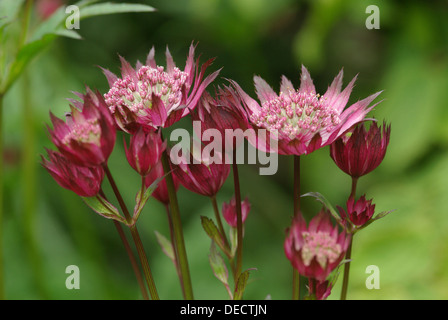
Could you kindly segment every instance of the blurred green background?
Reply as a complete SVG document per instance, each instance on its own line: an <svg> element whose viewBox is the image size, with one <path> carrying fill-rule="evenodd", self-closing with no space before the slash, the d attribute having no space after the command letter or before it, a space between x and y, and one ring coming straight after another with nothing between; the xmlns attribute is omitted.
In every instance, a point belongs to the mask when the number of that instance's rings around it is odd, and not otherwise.
<svg viewBox="0 0 448 320"><path fill-rule="evenodd" d="M61 188L39 164L44 147L52 147L45 127L49 122L49 109L61 118L68 109L67 98L74 98L72 91L83 92L85 85L107 92L107 82L98 65L119 73L118 53L133 64L138 60L144 61L150 48L155 46L158 65L165 65L164 50L168 46L178 66L183 67L192 40L198 42L197 54L202 53L201 60L217 57L209 72L224 66L220 76L235 80L254 98L253 75L261 75L277 92L281 75L286 75L298 88L301 63L309 69L318 91L323 93L342 67L346 84L359 73L349 104L381 90L382 101L370 115L392 124L392 135L385 159L378 169L360 179L358 193L374 199L378 211L396 209L394 213L375 223L355 236L348 299L448 299L448 65L448 1L294 0L138 0L156 8L158 12L111 15L82 20L79 31L83 40L59 39L33 62L5 98L4 109L5 175L4 179L5 211L3 236L6 299L140 299L140 293L125 252L112 222L95 214L73 193ZM253 206L246 223L243 268L253 268L245 295L245 299L291 299L291 267L283 252L284 235L292 214L292 157L280 157L278 173L273 176L259 176L257 165L241 165L240 170L243 197L248 196ZM181 188L178 193L195 299L227 299L226 290L213 275L208 262L209 239L200 226L200 215L213 216L210 200ZM172 263L162 252L156 241L154 230L169 236L164 206L151 199L145 208L138 223L161 299L182 299L181 290ZM333 164L327 147L302 158L302 192L319 191L335 205L344 205L350 191L350 179ZM126 163L120 134L109 165L130 207L139 188L139 178ZM368 30L365 25L367 5L377 5L380 10L380 29ZM80 290L67 290L65 268L76 264L80 270ZM380 270L380 290L368 290L365 285L368 265L377 265ZM218 196L219 204L230 199L234 191L231 175ZM309 218L320 209L313 198L303 198L303 207ZM342 276L329 299L339 299ZM214 83L223 84L224 80L220 78Z"/></svg>

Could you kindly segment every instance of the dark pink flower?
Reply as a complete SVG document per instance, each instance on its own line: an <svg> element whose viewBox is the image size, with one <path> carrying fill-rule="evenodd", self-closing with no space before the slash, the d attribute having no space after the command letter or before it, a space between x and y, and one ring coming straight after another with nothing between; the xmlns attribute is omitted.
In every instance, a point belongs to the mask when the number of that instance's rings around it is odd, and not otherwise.
<svg viewBox="0 0 448 320"><path fill-rule="evenodd" d="M60 153L51 150L47 150L49 161L42 157L42 165L56 181L63 188L70 190L83 197L92 197L98 194L100 190L102 181L104 176L104 172L101 166L91 167L87 167L79 166L73 163Z"/></svg>
<svg viewBox="0 0 448 320"><path fill-rule="evenodd" d="M158 183L156 188L151 195L155 198L160 202L168 206L170 199L169 201L169 196L165 178L164 178ZM147 188L154 182L158 179L161 178L165 175L162 163L163 162L159 161L153 167L145 178L145 184ZM180 185L180 184L176 176L172 175L174 185L176 192Z"/></svg>
<svg viewBox="0 0 448 320"><path fill-rule="evenodd" d="M141 176L146 176L156 164L160 161L162 154L166 147L166 143L162 142L162 139L160 133L151 130L146 133L141 127L136 133L131 136L130 143L128 148L124 140L125 153L128 161L132 168L138 172Z"/></svg>
<svg viewBox="0 0 448 320"><path fill-rule="evenodd" d="M384 158L389 143L391 127L384 124L382 129L378 127L376 121L374 121L367 132L364 122L360 124L350 132L351 136L343 136L334 142L330 147L330 153L331 157L340 169L354 178L358 178L368 173L377 168Z"/></svg>
<svg viewBox="0 0 448 320"><path fill-rule="evenodd" d="M166 68L157 65L154 58L154 47L149 51L145 66L138 62L135 69L124 59L120 57L122 66L121 71L122 78L119 78L110 71L103 69L110 86L109 92L105 94L106 101L119 127L124 131L132 133L140 126L155 128L168 127L189 113L196 105L205 89L218 75L219 70L211 74L204 79L205 70L212 63L213 59L208 60L200 69L194 59L195 46L191 45L184 70L180 70L175 64L167 47L166 52Z"/></svg>
<svg viewBox="0 0 448 320"><path fill-rule="evenodd" d="M340 213L341 217L345 222L350 221L353 225L358 226L362 226L366 223L371 219L375 212L375 204L372 204L372 199L367 201L364 194L355 203L354 197L350 196L346 203L347 207L347 212L339 206L337 207Z"/></svg>
<svg viewBox="0 0 448 320"><path fill-rule="evenodd" d="M222 214L227 223L232 227L235 228L237 227L237 216L236 203L235 196L233 196L231 200L227 203L228 202L224 202L222 206ZM251 204L247 198L241 202L241 206L242 222L244 223L248 215L251 208Z"/></svg>
<svg viewBox="0 0 448 320"><path fill-rule="evenodd" d="M114 121L102 96L99 92L94 93L88 88L86 95L78 94L83 100L83 102L72 100L71 112L66 114L66 122L56 117L50 112L53 129L48 128L53 143L64 156L76 164L82 166L98 166L106 163L114 147L116 136L116 127Z"/></svg>
<svg viewBox="0 0 448 320"><path fill-rule="evenodd" d="M197 135L202 137L206 130L214 129L218 131L223 138L222 145L222 149L231 150L239 146L234 144L234 134L237 129L245 130L250 127L249 121L246 112L242 106L240 100L240 98L234 89L225 85L224 88L218 88L214 98L208 92L204 92L202 97L199 102L196 109L192 112L192 121L201 121L201 132L196 132ZM237 143L241 143L242 139L235 142ZM228 133L234 133L231 135Z"/></svg>
<svg viewBox="0 0 448 320"><path fill-rule="evenodd" d="M331 222L329 213L323 210L311 220L308 227L302 215L297 215L288 231L284 245L284 249L287 257L300 274L306 277L315 279L319 281L325 281L331 272L337 267L344 257L350 242L350 236L344 231L338 233L338 226L333 226Z"/></svg>
<svg viewBox="0 0 448 320"><path fill-rule="evenodd" d="M230 166L226 160L225 155L215 150L209 155L203 150L207 147L198 142L194 142L193 149L186 155L175 154L175 152L171 152L171 156L176 159L171 159L173 163L173 173L184 187L191 191L202 195L211 197L216 195L223 185L227 178L230 172ZM199 158L196 153L196 149L200 153Z"/></svg>
<svg viewBox="0 0 448 320"><path fill-rule="evenodd" d="M317 300L324 300L331 294L332 284L331 282L327 280L323 281L319 281L315 279L311 278L309 278L308 288L309 290L309 294L313 296Z"/></svg>
<svg viewBox="0 0 448 320"><path fill-rule="evenodd" d="M280 88L280 93L276 94L272 88L261 78L255 75L254 80L256 91L260 104L244 92L236 82L232 82L241 97L249 116L251 122L254 128L265 128L270 134L270 138L277 141L279 154L292 155L308 154L333 142L353 125L363 120L368 112L376 105L368 106L381 92L376 93L356 103L345 109L351 93L356 76L341 93L343 70L339 73L323 96L317 94L311 77L307 69L302 65L301 85L297 91L289 80L283 75Z"/></svg>

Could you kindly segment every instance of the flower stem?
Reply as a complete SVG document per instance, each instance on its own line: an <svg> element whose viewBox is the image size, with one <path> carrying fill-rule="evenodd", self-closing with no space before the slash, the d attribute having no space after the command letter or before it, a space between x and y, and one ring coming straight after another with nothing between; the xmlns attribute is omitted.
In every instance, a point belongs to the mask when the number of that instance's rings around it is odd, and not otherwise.
<svg viewBox="0 0 448 320"><path fill-rule="evenodd" d="M293 189L294 217L297 217L300 213L300 156L294 154L293 158L294 166L294 176ZM297 270L293 267L293 291L292 300L300 300L300 275Z"/></svg>
<svg viewBox="0 0 448 320"><path fill-rule="evenodd" d="M211 197L210 197L213 207L215 215L221 235L227 248L229 249L229 253L231 250L230 245L223 227L223 225L220 217L220 213L215 196ZM231 266L232 272L234 278L235 284L237 280L236 276L236 268L235 264L234 257L229 257L229 262Z"/></svg>
<svg viewBox="0 0 448 320"><path fill-rule="evenodd" d="M132 251L125 235L120 223L119 222L114 220L114 224L121 239L125 248L131 263L141 291L142 295L145 300L149 300L149 297L145 286L143 282L143 277L142 279L141 273L134 255Z"/></svg>
<svg viewBox="0 0 448 320"><path fill-rule="evenodd" d="M346 262L344 268L343 282L342 284L341 295L340 300L346 300L347 294L348 284L349 280L350 262ZM351 259L352 246L353 240L353 234L348 248L346 254L345 259Z"/></svg>
<svg viewBox="0 0 448 320"><path fill-rule="evenodd" d="M164 171L166 175L165 179L169 196L170 206L171 210L170 211L173 227L175 242L176 256L179 264L183 287L182 287L185 300L192 300L194 299L190 274L182 227L177 196L171 172L171 168L169 163L167 151L165 150L162 154L162 163Z"/></svg>
<svg viewBox="0 0 448 320"><path fill-rule="evenodd" d="M349 278L350 266L350 261L348 261L344 266L344 271L342 287L340 300L346 300L348 287ZM354 177L352 177L352 181L350 197L353 197L355 200L358 178ZM352 235L349 246L346 253L345 258L346 260L350 260L351 258L353 239L353 233Z"/></svg>
<svg viewBox="0 0 448 320"><path fill-rule="evenodd" d="M178 263L176 244L174 234L174 230L171 216L170 212L170 208L169 204L166 204L165 207L166 210L169 227L170 233L170 238L174 253L175 253L174 258L174 262L182 290L183 292L183 282L182 275L180 271L179 262Z"/></svg>
<svg viewBox="0 0 448 320"><path fill-rule="evenodd" d="M234 182L234 187L236 204L237 224L237 247L236 258L237 256L236 265L235 282L238 283L238 280L241 273L242 268L243 250L243 226L242 217L241 200L241 196L239 179L238 168L236 160L236 153L234 150L233 155L232 167Z"/></svg>
<svg viewBox="0 0 448 320"><path fill-rule="evenodd" d="M225 232L223 226L220 216L219 208L218 207L217 203L216 196L211 196L213 197L210 197L214 211L215 217L217 221L219 230L224 241L227 247L228 246L230 248L228 240Z"/></svg>
<svg viewBox="0 0 448 320"><path fill-rule="evenodd" d="M103 167L110 184L128 223L130 227L131 234L135 243L140 260L146 280L149 290L150 295L153 300L159 300L158 294L155 285L149 265L147 257L145 252L135 223L132 223L132 218L117 187L115 182L107 165L108 164L104 164Z"/></svg>
<svg viewBox="0 0 448 320"><path fill-rule="evenodd" d="M4 95L0 92L0 300L5 300L4 289L4 284L3 253L4 255L3 246L3 237L4 233L3 218L3 193L4 183L3 178L4 166L3 168L4 163L3 144L3 99Z"/></svg>

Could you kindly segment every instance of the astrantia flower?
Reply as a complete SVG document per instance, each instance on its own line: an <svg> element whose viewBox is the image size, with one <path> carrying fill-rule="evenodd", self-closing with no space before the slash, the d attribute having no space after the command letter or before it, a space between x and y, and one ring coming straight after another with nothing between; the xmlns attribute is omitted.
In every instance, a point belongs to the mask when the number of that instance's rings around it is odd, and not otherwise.
<svg viewBox="0 0 448 320"><path fill-rule="evenodd" d="M226 160L225 162L225 155L217 151L212 151L213 155L208 155L204 152L205 146L196 141L194 142L197 145L186 155L176 155L175 152L171 152L171 157L175 157L173 161L173 173L185 188L193 192L206 196L212 197L216 195L223 185L227 178L230 172L230 166ZM196 154L196 150L200 153L200 157Z"/></svg>
<svg viewBox="0 0 448 320"><path fill-rule="evenodd" d="M99 92L95 93L88 89L86 95L78 94L83 100L83 102L72 100L73 104L70 106L71 112L66 114L66 121L59 119L50 112L53 129L48 128L53 143L63 155L71 161L81 166L98 166L106 163L114 147L116 136L116 127L114 121L102 96Z"/></svg>
<svg viewBox="0 0 448 320"><path fill-rule="evenodd" d="M340 139L336 140L330 147L330 153L331 157L340 169L354 178L358 178L370 172L379 166L383 160L389 143L391 128L384 123L382 129L377 125L376 121L369 126L371 127L367 131L364 123L359 124L353 131L350 136L343 135Z"/></svg>
<svg viewBox="0 0 448 320"><path fill-rule="evenodd" d="M364 194L355 202L354 196L350 196L346 203L347 211L342 208L338 206L338 209L343 220L344 221L348 221L352 224L356 226L362 226L366 223L371 219L375 212L375 204L372 204L372 199L367 201Z"/></svg>
<svg viewBox="0 0 448 320"><path fill-rule="evenodd" d="M222 214L227 223L232 227L235 228L237 227L237 217L236 200L234 195L231 200L227 203L228 202L224 202L222 206ZM248 215L251 208L251 204L247 198L245 200L241 201L241 206L242 222L244 223Z"/></svg>
<svg viewBox="0 0 448 320"><path fill-rule="evenodd" d="M51 150L47 150L49 161L42 156L42 165L50 174L61 187L70 190L83 197L92 197L98 194L101 187L101 184L104 177L104 172L101 166L91 167L85 167L74 164L60 153Z"/></svg>
<svg viewBox="0 0 448 320"><path fill-rule="evenodd" d="M192 114L192 121L201 121L201 132L196 132L197 135L202 137L206 131L211 129L218 130L222 138L222 150L232 150L239 145L234 145L235 141L233 139L236 129L241 129L243 131L250 127L249 121L246 112L242 106L238 94L233 88L226 86L222 88L218 88L214 97L213 97L205 91L196 108ZM232 135L226 133L232 132Z"/></svg>
<svg viewBox="0 0 448 320"><path fill-rule="evenodd" d="M176 66L168 49L166 51L166 68L157 65L154 58L154 47L149 51L145 66L138 62L135 69L124 59L120 57L122 66L121 68L122 78L119 78L108 70L103 69L111 88L105 95L106 101L118 125L123 131L133 133L140 126L156 128L163 127L168 127L189 113L196 105L206 87L215 79L220 71L216 71L203 79L206 68L212 63L213 59L208 60L201 68L200 72L197 64L194 60L195 46L191 45L185 67L183 71Z"/></svg>
<svg viewBox="0 0 448 320"><path fill-rule="evenodd" d="M150 171L161 159L162 153L165 149L166 145L162 140L159 132L151 131L146 132L142 129L141 129L131 136L129 147L128 149L125 141L124 143L126 156L129 163L135 171L136 170L141 176L146 176Z"/></svg>
<svg viewBox="0 0 448 320"><path fill-rule="evenodd" d="M284 245L285 252L287 257L300 274L306 277L315 279L319 281L325 281L329 274L337 267L344 257L350 242L350 236L344 231L338 233L338 226L333 226L330 220L330 214L323 210L312 219L308 227L303 217L300 214L296 216L288 232Z"/></svg>
<svg viewBox="0 0 448 320"><path fill-rule="evenodd" d="M238 84L232 82L241 96L249 115L249 119L255 128L263 128L271 132L271 138L278 139L278 154L295 155L309 154L315 150L330 144L351 127L364 119L366 115L375 105L369 106L372 101L381 93L379 92L357 102L345 109L351 93L356 77L351 81L345 89L341 92L343 73L342 69L324 95L320 96L316 91L308 70L302 66L301 84L299 90L295 90L290 80L283 76L281 82L280 93L276 94L272 88L261 78L255 75L254 80L256 91L260 104L244 92Z"/></svg>

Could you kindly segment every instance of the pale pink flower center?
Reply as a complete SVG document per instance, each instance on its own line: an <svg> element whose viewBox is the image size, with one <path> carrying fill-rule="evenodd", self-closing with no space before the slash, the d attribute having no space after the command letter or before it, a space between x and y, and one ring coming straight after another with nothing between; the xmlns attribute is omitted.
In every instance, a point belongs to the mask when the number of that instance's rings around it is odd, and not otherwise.
<svg viewBox="0 0 448 320"><path fill-rule="evenodd" d="M304 243L301 249L302 249L302 257L305 265L309 266L314 257L315 257L319 264L324 268L326 267L327 263L332 263L338 259L342 251L341 245L337 243L336 239L326 232L319 231L317 232L302 232Z"/></svg>
<svg viewBox="0 0 448 320"><path fill-rule="evenodd" d="M156 69L149 66L143 66L137 71L136 78L127 75L124 79L117 79L108 93L105 94L105 100L113 114L117 108L125 107L134 113L145 115L144 109L152 109L152 94L160 98L168 108L177 107L182 102L182 89L186 82L188 74L181 71L176 67L169 73L165 72L163 67L159 66Z"/></svg>
<svg viewBox="0 0 448 320"><path fill-rule="evenodd" d="M101 132L101 128L99 124L97 119L89 119L78 123L70 122L70 132L63 138L62 142L65 144L69 144L73 140L83 143L93 143L99 146L100 144Z"/></svg>
<svg viewBox="0 0 448 320"><path fill-rule="evenodd" d="M278 132L280 138L286 138L293 139L310 133L313 134L325 130L329 132L340 123L339 113L326 103L325 99L321 98L318 94L306 93L291 90L287 93L281 92L280 95L263 103L260 112L252 114L251 121L260 127L265 128L271 132Z"/></svg>

